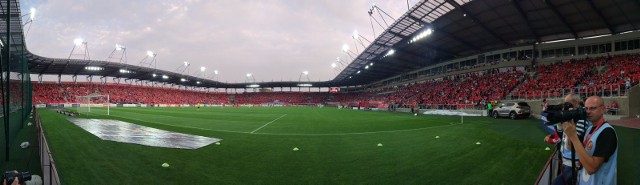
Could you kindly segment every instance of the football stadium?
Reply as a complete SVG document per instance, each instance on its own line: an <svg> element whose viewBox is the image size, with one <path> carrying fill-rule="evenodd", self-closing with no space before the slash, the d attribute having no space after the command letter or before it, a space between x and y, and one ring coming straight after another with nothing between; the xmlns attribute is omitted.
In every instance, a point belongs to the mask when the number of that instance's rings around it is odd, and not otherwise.
<svg viewBox="0 0 640 185"><path fill-rule="evenodd" d="M0 58L2 101L1 164L4 184L404 184L640 184L640 162L632 158L640 156L640 4L637 0L594 1L590 0L505 0L309 1L138 1L0 0Z"/></svg>

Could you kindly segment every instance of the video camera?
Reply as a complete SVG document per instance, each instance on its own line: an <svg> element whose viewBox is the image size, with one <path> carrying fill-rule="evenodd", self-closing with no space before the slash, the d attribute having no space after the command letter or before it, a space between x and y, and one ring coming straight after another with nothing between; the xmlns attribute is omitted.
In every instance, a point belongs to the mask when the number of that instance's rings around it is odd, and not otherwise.
<svg viewBox="0 0 640 185"><path fill-rule="evenodd" d="M11 184L15 178L16 177L18 177L19 182L24 183L22 182L28 181L32 180L31 179L32 174L29 172L24 172L10 171L6 171L3 175L3 179L6 179L7 183L7 184Z"/></svg>
<svg viewBox="0 0 640 185"><path fill-rule="evenodd" d="M581 107L570 110L569 109L574 107L571 103L565 102L565 103L557 105L551 105L547 107L546 111L543 112L547 114L546 115L547 125L551 125L567 121L572 120L575 122L578 122L578 120L586 120L587 116L586 109Z"/></svg>

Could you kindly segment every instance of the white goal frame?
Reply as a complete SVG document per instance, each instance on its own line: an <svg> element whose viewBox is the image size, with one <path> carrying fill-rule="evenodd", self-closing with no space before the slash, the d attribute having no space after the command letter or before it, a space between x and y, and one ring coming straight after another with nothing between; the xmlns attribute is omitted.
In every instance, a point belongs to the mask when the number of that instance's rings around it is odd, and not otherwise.
<svg viewBox="0 0 640 185"><path fill-rule="evenodd" d="M111 103L110 102L109 96L108 94L104 95L100 94L90 94L92 95L80 96L76 96L76 101L79 105L78 106L78 113L82 113L79 110L84 107L83 106L87 108L87 114L91 113L91 107L94 106L102 104L101 108L106 106L107 110L107 114L105 115L110 115L110 107ZM106 97L106 102L98 103L90 102L95 98L100 98L102 97Z"/></svg>

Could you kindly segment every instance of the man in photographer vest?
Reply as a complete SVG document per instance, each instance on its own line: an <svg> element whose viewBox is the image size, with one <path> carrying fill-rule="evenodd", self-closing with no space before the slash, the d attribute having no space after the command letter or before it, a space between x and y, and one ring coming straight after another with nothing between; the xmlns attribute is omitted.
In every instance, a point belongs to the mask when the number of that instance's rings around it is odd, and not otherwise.
<svg viewBox="0 0 640 185"><path fill-rule="evenodd" d="M562 124L566 134L575 148L576 155L578 155L582 167L578 173L578 184L617 184L617 136L615 130L603 117L605 110L603 99L597 96L592 96L587 99L585 103L588 118L593 124L588 130L584 140L577 137L577 132L576 125L572 124Z"/></svg>
<svg viewBox="0 0 640 185"><path fill-rule="evenodd" d="M576 176L574 176L580 167L578 160L579 156L572 152L571 142L568 137L567 133L562 134L562 126L558 123L558 133L562 138L561 148L560 150L562 157L562 163L563 165L561 173L554 181L553 184L555 185L570 184L575 183ZM588 128L591 123L586 120L578 120L575 124L576 131L576 135L579 139L583 139ZM581 98L576 94L571 93L564 98L564 102L569 103L575 108L580 107L580 102ZM544 140L550 143L552 139L547 136Z"/></svg>

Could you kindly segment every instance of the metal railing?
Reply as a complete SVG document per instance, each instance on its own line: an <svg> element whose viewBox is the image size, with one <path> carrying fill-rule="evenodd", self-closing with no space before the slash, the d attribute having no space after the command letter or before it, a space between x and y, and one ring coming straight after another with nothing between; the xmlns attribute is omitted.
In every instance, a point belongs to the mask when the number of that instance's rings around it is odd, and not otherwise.
<svg viewBox="0 0 640 185"><path fill-rule="evenodd" d="M50 185L61 185L57 169L51 153L43 130L41 121L38 113L36 108L34 106L33 110L34 118L38 130L39 152L40 159L43 176L43 184Z"/></svg>
<svg viewBox="0 0 640 185"><path fill-rule="evenodd" d="M557 147L553 147L557 149L555 149L548 159L539 175L534 184L537 185L548 185L552 184L554 179L557 177L560 172L561 166L562 161L558 157L557 151L558 153Z"/></svg>
<svg viewBox="0 0 640 185"><path fill-rule="evenodd" d="M505 98L515 100L529 100L558 98L562 98L572 92L578 94L582 97L587 97L597 95L603 97L607 97L624 96L627 90L620 85L616 84L614 85L600 85L591 87L587 86L571 88L564 88L554 89L539 91L530 91L513 93Z"/></svg>

